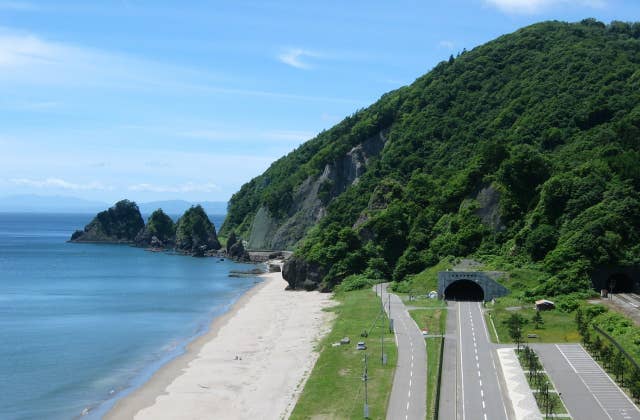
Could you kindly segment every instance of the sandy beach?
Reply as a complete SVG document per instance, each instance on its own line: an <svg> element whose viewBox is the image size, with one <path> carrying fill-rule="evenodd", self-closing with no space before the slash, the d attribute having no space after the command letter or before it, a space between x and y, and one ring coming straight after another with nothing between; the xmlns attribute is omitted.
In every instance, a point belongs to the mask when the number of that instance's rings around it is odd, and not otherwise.
<svg viewBox="0 0 640 420"><path fill-rule="evenodd" d="M106 414L105 419L247 419L252 418L275 419L286 418L292 409L317 358L315 343L329 330L332 314L321 310L333 304L328 293L284 291L286 284L280 273L264 274L264 281L245 294L230 311L213 322L209 331L189 345L187 352L162 368L142 387L120 401Z"/></svg>

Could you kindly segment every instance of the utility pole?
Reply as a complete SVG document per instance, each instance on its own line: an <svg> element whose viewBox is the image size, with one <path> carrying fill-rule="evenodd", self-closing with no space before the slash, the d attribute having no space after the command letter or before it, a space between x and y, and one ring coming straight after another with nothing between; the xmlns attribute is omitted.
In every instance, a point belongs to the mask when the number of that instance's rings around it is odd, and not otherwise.
<svg viewBox="0 0 640 420"><path fill-rule="evenodd" d="M369 418L368 394L367 386L368 376L367 358L367 355L365 352L364 359L364 370L363 379L365 388L364 397L364 418Z"/></svg>
<svg viewBox="0 0 640 420"><path fill-rule="evenodd" d="M389 326L389 331L392 332L393 332L394 328L393 324L393 320L391 316L390 297L390 295L387 291L388 301L388 308Z"/></svg>
<svg viewBox="0 0 640 420"><path fill-rule="evenodd" d="M381 335L381 364L383 365L385 364L384 349L384 331L382 328Z"/></svg>

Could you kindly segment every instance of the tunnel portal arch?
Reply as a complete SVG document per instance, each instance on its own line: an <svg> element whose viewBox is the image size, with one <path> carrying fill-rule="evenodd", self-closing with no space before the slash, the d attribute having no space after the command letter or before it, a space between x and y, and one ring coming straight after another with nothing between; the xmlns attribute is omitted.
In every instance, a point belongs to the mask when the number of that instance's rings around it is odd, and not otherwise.
<svg viewBox="0 0 640 420"><path fill-rule="evenodd" d="M629 276L623 273L616 273L611 275L608 279L609 289L612 293L631 293L635 292L637 288L636 282Z"/></svg>
<svg viewBox="0 0 640 420"><path fill-rule="evenodd" d="M444 300L467 301L484 301L484 290L479 284L471 280L465 279L461 279L450 283L444 290Z"/></svg>
<svg viewBox="0 0 640 420"><path fill-rule="evenodd" d="M509 291L502 285L492 278L491 273L494 277L505 274L497 272L465 271L442 271L438 273L438 296L440 299L465 298L465 300L481 300L488 301L494 298L506 295Z"/></svg>

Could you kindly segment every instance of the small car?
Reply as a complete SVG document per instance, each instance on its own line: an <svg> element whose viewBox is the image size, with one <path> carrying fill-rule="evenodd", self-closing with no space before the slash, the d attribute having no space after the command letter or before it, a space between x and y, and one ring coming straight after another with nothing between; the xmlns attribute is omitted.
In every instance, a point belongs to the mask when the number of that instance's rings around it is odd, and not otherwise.
<svg viewBox="0 0 640 420"><path fill-rule="evenodd" d="M356 348L358 350L366 350L367 347L366 346L365 342L361 342L363 341L357 343Z"/></svg>

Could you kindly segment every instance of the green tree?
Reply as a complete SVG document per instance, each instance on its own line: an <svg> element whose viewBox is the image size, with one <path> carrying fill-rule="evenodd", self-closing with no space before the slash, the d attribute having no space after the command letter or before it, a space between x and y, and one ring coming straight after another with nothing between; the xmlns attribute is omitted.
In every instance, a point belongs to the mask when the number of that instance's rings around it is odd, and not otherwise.
<svg viewBox="0 0 640 420"><path fill-rule="evenodd" d="M539 329L543 324L544 326L544 320L540 311L536 309L535 313L532 318L532 322L534 323L535 327L535 329Z"/></svg>
<svg viewBox="0 0 640 420"><path fill-rule="evenodd" d="M523 327L526 321L521 315L517 313L513 313L508 319L504 321L508 328L509 336L517 346L517 351L519 351L523 336Z"/></svg>

